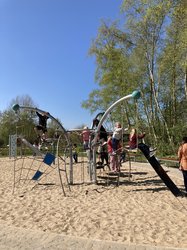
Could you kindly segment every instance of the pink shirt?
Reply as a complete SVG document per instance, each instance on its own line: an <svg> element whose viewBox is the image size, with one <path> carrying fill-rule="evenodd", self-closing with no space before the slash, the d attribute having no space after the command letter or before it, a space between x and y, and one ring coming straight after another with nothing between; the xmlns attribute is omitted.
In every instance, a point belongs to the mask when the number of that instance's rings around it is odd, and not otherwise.
<svg viewBox="0 0 187 250"><path fill-rule="evenodd" d="M137 147L138 145L137 146L138 139L141 139L145 137L145 134L143 134L137 135L136 133L131 136L130 134L129 139L129 145L131 149L132 147L132 149Z"/></svg>
<svg viewBox="0 0 187 250"><path fill-rule="evenodd" d="M89 141L90 131L88 130L84 130L83 129L82 134L83 141Z"/></svg>
<svg viewBox="0 0 187 250"><path fill-rule="evenodd" d="M108 139L107 143L108 149L108 153L112 153L113 152L112 145L112 139L110 139L112 138Z"/></svg>

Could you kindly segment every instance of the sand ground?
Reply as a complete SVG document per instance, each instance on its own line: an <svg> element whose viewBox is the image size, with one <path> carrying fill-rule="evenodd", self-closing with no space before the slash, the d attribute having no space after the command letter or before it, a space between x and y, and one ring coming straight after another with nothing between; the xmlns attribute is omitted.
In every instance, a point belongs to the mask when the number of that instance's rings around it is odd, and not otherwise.
<svg viewBox="0 0 187 250"><path fill-rule="evenodd" d="M84 249L117 249L117 245L113 248L112 241L127 246L138 246L167 247L187 249L187 197L176 197L171 193L148 163L132 163L131 176L129 180L129 162L123 163L118 187L115 176L108 177L107 171L98 170L98 185L88 183L87 164L84 162L74 165L74 185L70 186L71 192L66 183L65 174L62 172L62 179L64 190L66 195L65 197L60 185L58 171L54 168L50 174L43 180L42 185L38 185L28 184L23 182L18 186L16 183L13 194L14 178L14 160L7 158L2 158L0 162L1 173L0 178L0 241L1 249L32 249L32 243L34 249L77 249L82 249L79 241L69 248L61 245L60 238L64 243L63 237L74 237L78 239L82 238L90 240L95 240L101 243L95 244L95 248L86 248ZM184 191L182 175L178 169L169 168L165 168L168 174L178 187ZM27 160L20 160L16 162L17 176L24 167L28 170ZM54 236L58 238L57 243L51 248L47 248L47 241L48 243ZM39 235L41 231L41 236L38 245L36 240L31 241L33 235ZM10 243L11 241L18 244L15 248ZM24 235L24 240L19 240L20 235ZM9 248L5 247L9 242Z"/></svg>

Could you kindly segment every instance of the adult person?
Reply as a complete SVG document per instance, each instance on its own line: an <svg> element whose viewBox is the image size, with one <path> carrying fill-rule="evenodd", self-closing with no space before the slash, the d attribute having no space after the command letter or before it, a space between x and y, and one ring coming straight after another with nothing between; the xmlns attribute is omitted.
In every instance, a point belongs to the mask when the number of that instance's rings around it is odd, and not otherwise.
<svg viewBox="0 0 187 250"><path fill-rule="evenodd" d="M186 194L187 197L187 138L186 136L182 138L182 142L178 149L178 153L179 165L180 163L179 168L182 172L184 181L185 190Z"/></svg>
<svg viewBox="0 0 187 250"><path fill-rule="evenodd" d="M47 126L47 121L49 117L48 116L49 113L47 112L39 113L37 110L36 113L39 119L38 125L36 125L34 129L38 136L41 141L45 141L46 140Z"/></svg>

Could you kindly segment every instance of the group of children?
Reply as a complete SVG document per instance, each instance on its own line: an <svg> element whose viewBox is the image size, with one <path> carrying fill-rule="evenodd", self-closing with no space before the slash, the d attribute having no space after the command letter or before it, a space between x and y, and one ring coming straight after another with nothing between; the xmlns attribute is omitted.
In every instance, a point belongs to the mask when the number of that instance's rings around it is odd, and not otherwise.
<svg viewBox="0 0 187 250"><path fill-rule="evenodd" d="M116 122L115 125L114 129L112 134L108 134L102 124L100 128L97 136L98 146L97 150L98 158L97 164L101 166L107 165L109 169L115 172L119 172L121 163L125 161L125 158L126 154L124 149L123 148L122 143L122 139L124 130L122 127L120 122ZM82 139L83 147L84 151L89 152L91 147L91 141L93 140L91 131L86 125L80 135L81 135ZM145 133L138 135L137 136L136 129L133 128L130 134L129 139L129 144L126 148L132 149L136 148L138 143L138 139L142 139L145 135ZM78 161L77 144L73 144L73 148L72 149L74 162L77 163ZM98 119L94 119L93 122L93 130L97 128L99 121Z"/></svg>
<svg viewBox="0 0 187 250"><path fill-rule="evenodd" d="M116 156L114 155L120 155L121 152L122 157L120 161L120 163L122 159L124 162L125 158L124 153L122 155L122 147L120 142L121 142L123 134L123 129L120 123L121 122L116 122L112 135L108 135L108 134L103 126L104 125L101 125L98 136L99 145L98 149L99 159L103 165L105 160L107 165L109 166L109 162L112 162ZM39 119L38 125L35 126L35 131L37 135L37 138L34 143L35 146L38 146L45 142L47 138L47 121L49 117L49 113L47 112L39 113L37 110L36 113ZM86 152L90 147L89 142L90 144L91 137L90 139L91 133L90 129L86 126L85 126L81 134L83 143L83 148ZM132 128L132 132L130 133L129 144L129 148L133 148L137 147L137 139L136 130ZM73 158L76 164L78 162L77 145L78 144L73 144ZM97 127L99 123L99 119L94 119L93 122L93 129ZM138 135L138 138L142 138L146 135L144 134L140 135ZM113 170L115 170L115 167L112 167ZM108 156L110 156L110 161Z"/></svg>
<svg viewBox="0 0 187 250"><path fill-rule="evenodd" d="M114 129L112 134L108 134L103 126L100 127L97 137L98 145L99 145L97 151L98 156L98 160L97 165L98 163L100 167L101 166L107 165L109 169L115 172L119 172L121 163L125 161L125 152L123 149L122 145L123 129L120 122L116 122ZM89 144L92 138L91 137L91 133L88 127L84 127L84 128L81 134L82 136L84 151L89 150L90 146ZM93 124L93 128L97 127L99 123L99 119L94 119Z"/></svg>

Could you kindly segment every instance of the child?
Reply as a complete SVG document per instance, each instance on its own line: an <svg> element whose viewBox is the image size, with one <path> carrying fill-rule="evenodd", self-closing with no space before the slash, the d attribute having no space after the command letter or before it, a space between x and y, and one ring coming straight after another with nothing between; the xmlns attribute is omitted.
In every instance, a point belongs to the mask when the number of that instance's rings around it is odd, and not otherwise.
<svg viewBox="0 0 187 250"><path fill-rule="evenodd" d="M118 148L120 140L121 140L122 136L122 128L120 123L118 122L116 122L112 137L112 149L114 154Z"/></svg>
<svg viewBox="0 0 187 250"><path fill-rule="evenodd" d="M34 128L36 132L37 133L39 138L41 138L42 141L45 141L46 137L47 129L47 119L49 118L48 115L49 113L48 112L40 113L36 111L36 113L39 118L39 124ZM42 131L42 136L41 134Z"/></svg>
<svg viewBox="0 0 187 250"><path fill-rule="evenodd" d="M129 136L129 147L130 149L134 149L138 147L138 139L143 139L145 137L145 133L139 134L137 134L137 132L135 128L132 128L132 129Z"/></svg>
<svg viewBox="0 0 187 250"><path fill-rule="evenodd" d="M78 163L78 155L77 148L77 144L75 144L77 143L73 144L72 151L72 155L75 163Z"/></svg>
<svg viewBox="0 0 187 250"><path fill-rule="evenodd" d="M110 170L112 170L114 172L118 172L120 171L120 167L119 162L118 155L113 153L112 142L112 137L110 136L109 135L107 143L109 158L110 156Z"/></svg>
<svg viewBox="0 0 187 250"><path fill-rule="evenodd" d="M104 162L105 159L106 163L106 164L109 168L108 154L108 150L107 143L103 138L102 141L100 153L100 158L103 166Z"/></svg>
<svg viewBox="0 0 187 250"><path fill-rule="evenodd" d="M85 126L81 134L82 136L83 143L83 147L85 151L89 149L89 143L90 135L90 131L87 126Z"/></svg>
<svg viewBox="0 0 187 250"><path fill-rule="evenodd" d="M100 130L98 136L98 141L101 141L103 138L106 143L107 141L107 135L108 137L106 129L102 126L104 125L101 125ZM94 119L93 122L93 128L97 128L99 124L99 120L98 119Z"/></svg>

